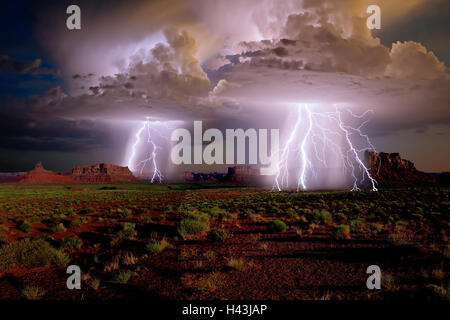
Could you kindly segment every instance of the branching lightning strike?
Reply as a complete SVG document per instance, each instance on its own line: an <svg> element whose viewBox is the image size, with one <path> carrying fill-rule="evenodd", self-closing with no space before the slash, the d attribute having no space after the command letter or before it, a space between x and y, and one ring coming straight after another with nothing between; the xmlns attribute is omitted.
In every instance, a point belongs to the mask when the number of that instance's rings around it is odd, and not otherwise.
<svg viewBox="0 0 450 320"><path fill-rule="evenodd" d="M317 160L326 167L328 167L326 156L327 152L331 152L338 156L342 163L345 170L349 172L353 181L351 190L354 191L360 190L360 186L368 179L373 191L377 191L377 182L371 175L369 170L360 157L360 153L369 150L376 151L368 136L362 133L362 128L369 120L364 121L356 128L345 124L342 118L342 111L336 106L333 112L313 112L309 104L299 104L297 107L297 119L291 132L281 153L272 189L280 191L289 187L289 179L290 169L289 165L290 157L294 156L295 167L299 165L297 180L297 190L308 190L308 179L317 174L312 165L313 159ZM357 148L351 138L353 134L365 142L365 148ZM355 119L363 119L371 110L367 111L361 115L355 115L351 111L345 110ZM328 121L328 123L333 124L337 129L333 131L332 126L323 126L320 121ZM335 140L344 137L345 146L341 146ZM362 177L358 179L358 173L361 173ZM305 127L302 132L303 122ZM310 149L314 151L310 154Z"/></svg>
<svg viewBox="0 0 450 320"><path fill-rule="evenodd" d="M156 143L153 137L152 133L154 132L158 134L165 139L167 139L160 134L157 129L156 131L155 125L161 123L158 121L151 121L149 117L142 123L142 127L138 131L135 136L135 141L132 147L132 151L128 161L128 166L132 172L138 172L141 176L143 173L145 168L149 166L151 167L152 173L150 179L151 183L158 182L162 182L164 177L158 167L157 160L158 154L158 150L161 149ZM144 159L136 163L135 159L137 154L138 147L141 142L141 137L145 131L147 135L146 145L150 146L150 152L148 156Z"/></svg>

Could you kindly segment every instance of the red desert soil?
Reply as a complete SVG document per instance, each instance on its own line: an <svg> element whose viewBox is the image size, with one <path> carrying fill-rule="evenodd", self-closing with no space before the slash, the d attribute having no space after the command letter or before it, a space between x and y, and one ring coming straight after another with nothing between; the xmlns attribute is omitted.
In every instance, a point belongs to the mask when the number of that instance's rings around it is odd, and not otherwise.
<svg viewBox="0 0 450 320"><path fill-rule="evenodd" d="M184 240L178 236L177 229L181 219L179 213L172 210L162 214L160 210L150 209L143 212L135 212L129 217L109 217L105 209L120 207L124 203L115 201L104 204L95 202L93 212L82 214L90 220L66 231L52 234L53 242L58 243L61 239L71 236L79 237L83 242L82 249L76 249L70 253L71 263L80 265L84 274L82 290L66 290L66 267L38 267L30 269L19 267L0 272L0 299L21 299L20 290L26 286L36 286L46 289L45 299L98 299L102 300L143 298L184 299L290 299L408 299L425 297L423 267L442 263L442 257L434 249L412 243L404 245L394 245L386 240L387 233L373 234L352 234L351 239L337 241L330 238L331 225L318 225L312 232L299 235L298 230L306 230L309 223L283 217L288 226L285 232L269 233L267 223L272 219L279 219L280 215L263 213L256 220L236 216L224 221L213 220L210 227L224 229L233 233L233 237L223 242L209 241L204 234ZM152 203L162 207L171 204L176 207L199 194L208 201L234 199L257 192L253 190L229 191L203 191L193 192L173 192L160 194L153 202L139 201L134 204L143 206ZM380 291L368 291L366 285L366 267L376 264L380 266L384 274L394 275L395 280ZM12 223L6 224L9 229L8 243L23 237L32 237L50 232L48 226L44 222L36 222L29 234L16 229ZM139 237L125 240L115 246L110 244L111 237L119 230L122 222L135 222ZM171 246L155 255L148 254L144 244L167 238ZM112 276L119 270L129 270L131 277L126 284L113 283ZM116 257L120 260L120 268L110 272L104 267ZM231 259L243 259L243 268L234 269L227 265ZM100 280L100 287L95 291L88 283L93 277ZM123 263L123 256L131 252L136 259L130 264ZM74 206L76 213L86 206Z"/></svg>

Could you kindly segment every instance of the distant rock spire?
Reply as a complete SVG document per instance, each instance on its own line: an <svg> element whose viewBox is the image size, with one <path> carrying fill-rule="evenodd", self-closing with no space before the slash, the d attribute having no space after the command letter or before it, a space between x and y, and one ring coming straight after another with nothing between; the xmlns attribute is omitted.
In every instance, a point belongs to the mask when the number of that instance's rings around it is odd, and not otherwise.
<svg viewBox="0 0 450 320"><path fill-rule="evenodd" d="M42 162L40 161L38 162L36 163L38 164L36 164L34 169L36 170L37 169L44 169L43 166Z"/></svg>

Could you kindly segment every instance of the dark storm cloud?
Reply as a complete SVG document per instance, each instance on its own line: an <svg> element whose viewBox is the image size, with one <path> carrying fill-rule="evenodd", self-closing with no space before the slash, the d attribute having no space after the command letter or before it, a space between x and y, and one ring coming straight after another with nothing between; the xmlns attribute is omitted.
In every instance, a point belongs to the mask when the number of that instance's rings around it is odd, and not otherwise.
<svg viewBox="0 0 450 320"><path fill-rule="evenodd" d="M31 61L20 61L12 58L6 55L0 55L0 69L9 72L24 74L30 74L35 76L42 75L59 75L59 70L57 70L45 67L41 67L41 59L38 58Z"/></svg>
<svg viewBox="0 0 450 320"><path fill-rule="evenodd" d="M130 6L112 2L107 12L102 6L96 8L86 2L81 3L87 13L85 23L90 26L89 32L71 33L63 28L51 36L55 41L45 42L66 68L85 71L71 74L71 81L86 91L79 95L73 95L58 88L42 97L35 108L44 114L73 118L82 117L103 118L144 117L150 112L163 117L218 116L227 111L227 106L239 106L240 100L231 93L242 85L260 89L262 93L252 90L257 100L259 96L273 95L273 99L281 99L271 88L279 83L286 83L286 88L295 92L304 92L311 89L320 97L319 90L333 85L326 94L330 100L349 95L348 87L360 88L363 79L381 80L364 82L366 98L376 105L378 93L396 87L404 93L413 80L445 78L445 67L432 52L416 42L397 42L390 48L381 44L379 39L373 37L365 24L365 0L327 1L275 1L249 2L235 1L227 2L228 10L219 10L226 2L216 1L213 8L208 1L192 0L198 9L195 14L189 10L186 2L173 0L169 3L161 1L140 2L135 0ZM202 24L223 41L222 45L233 47L234 53L209 55L202 67L208 69L208 75L215 75L212 82L201 68L202 61L198 57L213 37L204 35L196 25ZM135 48L130 52L122 52L116 58L104 57L103 52L110 52L120 43L123 48L156 32L161 32L163 36L146 48ZM253 33L272 35L273 40L239 41ZM94 72L88 66L108 72L108 67L114 66L116 73L89 77L84 75ZM355 76L352 83L338 80L342 73ZM390 3L390 12L400 12L401 2ZM228 19L237 15L249 19L239 19L235 25L230 25ZM429 95L440 88L426 85ZM75 45L89 51L68 50ZM388 105L393 105L395 95L391 92ZM148 13L149 19L139 20L143 12ZM40 29L43 34L54 22L50 21L46 27ZM291 85L292 77L297 79L295 91ZM111 25L112 19L119 16L123 18ZM313 75L305 74L305 70L320 72ZM281 76L278 70L286 70L286 77ZM384 105L379 105L379 112L384 113ZM402 104L410 104L406 95ZM385 81L386 76L399 81ZM220 20L216 15L220 11L223 16ZM381 83L390 83L385 88ZM235 28L243 32L234 33ZM352 92L357 98L359 92ZM231 49L223 47L229 53Z"/></svg>
<svg viewBox="0 0 450 320"><path fill-rule="evenodd" d="M109 142L101 122L107 120L139 120L149 116L160 119L185 120L253 117L263 122L279 112L279 104L298 102L325 103L346 103L356 110L374 109L374 115L368 129L372 135L385 136L402 130L421 128L436 124L449 125L449 82L444 65L430 48L409 39L393 39L388 44L375 37L365 24L367 0L324 1L262 0L255 1L231 0L172 0L116 2L78 1L82 11L82 29L73 33L65 28L65 3L58 1L35 2L37 40L49 58L61 71L64 82L41 95L3 111L1 123L6 124L1 131L6 138L2 144L15 147L51 149L75 148L81 150ZM418 12L429 2L418 0L405 5L403 0L382 1L383 15L388 11L382 30L386 30L397 21L405 21L405 12ZM38 59L15 65L9 56L2 56L0 68L15 72L43 74L52 72L40 66ZM97 125L85 127L79 119L89 119Z"/></svg>
<svg viewBox="0 0 450 320"><path fill-rule="evenodd" d="M70 152L84 151L103 146L111 146L108 130L106 126L100 122L95 122L87 120L64 120L46 119L38 112L34 110L35 101L20 99L11 99L7 101L2 101L2 107L0 111L1 126L0 127L0 134L2 138L0 141L0 148L16 149L23 150L46 150Z"/></svg>
<svg viewBox="0 0 450 320"><path fill-rule="evenodd" d="M34 69L38 68L41 64L41 60L40 59L36 59L31 61L19 61L12 58L6 55L0 55L0 69L10 72L27 73Z"/></svg>

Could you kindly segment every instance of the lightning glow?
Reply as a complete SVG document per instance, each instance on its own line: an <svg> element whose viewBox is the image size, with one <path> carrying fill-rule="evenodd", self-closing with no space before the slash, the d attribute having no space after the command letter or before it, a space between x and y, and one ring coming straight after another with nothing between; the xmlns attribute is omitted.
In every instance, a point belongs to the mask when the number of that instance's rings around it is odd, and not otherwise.
<svg viewBox="0 0 450 320"><path fill-rule="evenodd" d="M133 172L139 172L140 175L142 175L146 167L150 166L152 173L150 179L150 183L158 182L162 182L164 177L158 167L157 159L158 155L158 150L161 149L156 143L153 137L153 132L160 134L156 129L155 125L161 123L158 121L150 121L149 117L147 117L146 121L143 122L141 128L137 132L135 136L135 141L132 146L132 150L130 156L128 160L128 165L129 169ZM146 145L150 147L150 151L148 156L144 159L136 163L135 159L137 154L137 150L141 142L141 137L145 131L147 135Z"/></svg>
<svg viewBox="0 0 450 320"><path fill-rule="evenodd" d="M376 151L368 136L362 132L362 127L369 121L364 119L372 110L367 111L361 115L356 115L348 110L341 110L336 104L333 111L322 112L312 109L311 105L305 104L298 104L296 108L297 119L282 150L272 189L280 191L289 188L289 176L297 169L297 190L308 190L308 181L317 176L317 170L312 164L316 162L328 169L329 165L327 157L332 154L337 157L345 171L349 174L352 181L351 191L358 191L368 182L373 191L377 191L377 181L371 176L370 171L361 159L360 154L366 151ZM351 118L362 122L359 126L355 127L345 124L342 116L345 111ZM363 147L358 148L355 141L351 141L353 137L361 142L362 140Z"/></svg>

